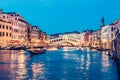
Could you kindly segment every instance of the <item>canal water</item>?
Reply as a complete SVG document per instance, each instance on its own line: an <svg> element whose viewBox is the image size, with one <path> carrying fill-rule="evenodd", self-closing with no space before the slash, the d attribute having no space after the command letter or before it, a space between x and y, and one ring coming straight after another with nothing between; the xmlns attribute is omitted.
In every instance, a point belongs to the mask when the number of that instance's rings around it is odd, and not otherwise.
<svg viewBox="0 0 120 80"><path fill-rule="evenodd" d="M76 51L66 52L58 50L59 51L50 51L46 52L46 54L31 55L30 53L22 51L0 51L0 80L119 80L120 75L118 72L119 66L116 65L116 61L115 63L111 58L110 60L107 54L106 56L106 52L92 51L86 52L88 51Z"/></svg>

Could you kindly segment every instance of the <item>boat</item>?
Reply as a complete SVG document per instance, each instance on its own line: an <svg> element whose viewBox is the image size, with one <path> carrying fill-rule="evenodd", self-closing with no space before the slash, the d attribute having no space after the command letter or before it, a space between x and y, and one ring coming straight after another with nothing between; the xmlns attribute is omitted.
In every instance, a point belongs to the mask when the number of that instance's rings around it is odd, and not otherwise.
<svg viewBox="0 0 120 80"><path fill-rule="evenodd" d="M44 50L30 50L28 51L34 55L37 54L44 54L46 51L46 49L42 49Z"/></svg>
<svg viewBox="0 0 120 80"><path fill-rule="evenodd" d="M43 47L38 47L40 48L35 49L37 48L33 48L27 51L34 55L35 54L44 54L46 51L47 50Z"/></svg>

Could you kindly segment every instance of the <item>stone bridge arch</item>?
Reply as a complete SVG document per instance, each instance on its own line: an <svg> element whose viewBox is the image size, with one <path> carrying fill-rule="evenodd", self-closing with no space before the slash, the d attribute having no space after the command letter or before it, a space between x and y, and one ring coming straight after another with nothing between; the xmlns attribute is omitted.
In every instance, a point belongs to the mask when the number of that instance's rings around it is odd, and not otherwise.
<svg viewBox="0 0 120 80"><path fill-rule="evenodd" d="M63 41L55 43L59 46L66 45L72 46L76 46L76 44L68 41Z"/></svg>
<svg viewBox="0 0 120 80"><path fill-rule="evenodd" d="M52 44L57 45L55 46L60 45L60 46L66 44L73 46L76 46L77 44L77 43L72 41L66 40L62 40L60 41L56 41L54 42L53 40Z"/></svg>
<svg viewBox="0 0 120 80"><path fill-rule="evenodd" d="M59 38L55 38L50 40L50 43L54 45L58 45L62 44L67 43L73 46L77 46L79 44L79 40L72 38L67 38L69 37L66 38L63 37Z"/></svg>

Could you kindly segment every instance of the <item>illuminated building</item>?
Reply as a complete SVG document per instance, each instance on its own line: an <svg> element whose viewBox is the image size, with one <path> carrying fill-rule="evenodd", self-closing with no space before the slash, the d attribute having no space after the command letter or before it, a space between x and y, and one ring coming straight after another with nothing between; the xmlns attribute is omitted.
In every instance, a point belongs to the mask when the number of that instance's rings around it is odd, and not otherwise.
<svg viewBox="0 0 120 80"><path fill-rule="evenodd" d="M82 31L79 35L80 39L80 45L83 46L85 45L85 42L84 37L86 33L85 30L83 33Z"/></svg>
<svg viewBox="0 0 120 80"><path fill-rule="evenodd" d="M91 36L91 45L93 48L97 48L100 47L100 30L96 30L98 31L94 31Z"/></svg>
<svg viewBox="0 0 120 80"><path fill-rule="evenodd" d="M114 22L112 24L114 28L118 28L120 31L120 19L119 19Z"/></svg>
<svg viewBox="0 0 120 80"><path fill-rule="evenodd" d="M1 47L5 47L11 45L10 42L12 38L12 25L10 20L11 16L2 12L2 10L0 10L0 43Z"/></svg>
<svg viewBox="0 0 120 80"><path fill-rule="evenodd" d="M27 28L26 32L27 32L26 37L27 41L26 39L26 46L30 47L31 43L31 33L32 27L29 23L27 24L26 25Z"/></svg>
<svg viewBox="0 0 120 80"><path fill-rule="evenodd" d="M84 38L85 42L85 46L87 46L87 47L91 45L91 38L92 30L87 30L85 33Z"/></svg>
<svg viewBox="0 0 120 80"><path fill-rule="evenodd" d="M107 25L101 28L101 43L102 49L110 49L111 47L111 42L113 38L112 34L113 36L112 29L112 25Z"/></svg>
<svg viewBox="0 0 120 80"><path fill-rule="evenodd" d="M31 32L30 33L31 41L31 45L34 46L38 46L39 44L40 39L39 38L39 27L37 26L32 26Z"/></svg>
<svg viewBox="0 0 120 80"><path fill-rule="evenodd" d="M19 46L24 46L26 42L25 42L27 39L26 34L27 36L27 29L26 25L27 23L23 17L21 16L16 12L8 12L5 14L8 14L12 16L12 41L16 46L21 45ZM24 34L23 35L23 33L24 33Z"/></svg>
<svg viewBox="0 0 120 80"><path fill-rule="evenodd" d="M21 16L20 15L20 14L16 12L3 12L1 9L0 12L0 43L1 47L14 46L30 46L32 42L32 45L37 46L40 44L40 40L41 41L45 42L47 40L47 36L45 32L43 32L39 29L40 28L36 26L32 26Z"/></svg>
<svg viewBox="0 0 120 80"><path fill-rule="evenodd" d="M48 42L46 42L47 40L47 36L46 32L42 32L40 29L40 33L38 34L40 34L39 39L40 37L41 42L46 43Z"/></svg>

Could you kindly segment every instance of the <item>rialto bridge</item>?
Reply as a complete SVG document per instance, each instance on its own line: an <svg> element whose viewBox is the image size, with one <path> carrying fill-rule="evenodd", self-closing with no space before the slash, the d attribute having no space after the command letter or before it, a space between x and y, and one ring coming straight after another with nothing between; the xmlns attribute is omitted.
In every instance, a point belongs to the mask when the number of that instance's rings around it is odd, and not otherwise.
<svg viewBox="0 0 120 80"><path fill-rule="evenodd" d="M80 40L76 38L65 36L60 37L54 38L49 40L50 44L56 46L79 46L80 44Z"/></svg>

